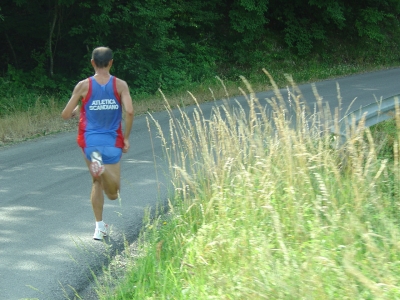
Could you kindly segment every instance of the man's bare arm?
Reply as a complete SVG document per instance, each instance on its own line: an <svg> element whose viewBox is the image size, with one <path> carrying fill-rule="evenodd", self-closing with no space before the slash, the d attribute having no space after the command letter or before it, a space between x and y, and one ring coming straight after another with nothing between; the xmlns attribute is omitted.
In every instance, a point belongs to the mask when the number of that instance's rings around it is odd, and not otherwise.
<svg viewBox="0 0 400 300"><path fill-rule="evenodd" d="M88 89L87 82L85 81L81 81L76 85L74 89L71 97L61 114L62 118L66 120L77 115L79 107L78 104L80 99L86 95Z"/></svg>
<svg viewBox="0 0 400 300"><path fill-rule="evenodd" d="M129 138L134 118L134 112L131 95L130 96L129 88L126 82L122 80L118 80L119 85L121 93L121 101L125 111L125 119L124 140L124 145L123 152L126 153L129 149L130 145L129 142Z"/></svg>

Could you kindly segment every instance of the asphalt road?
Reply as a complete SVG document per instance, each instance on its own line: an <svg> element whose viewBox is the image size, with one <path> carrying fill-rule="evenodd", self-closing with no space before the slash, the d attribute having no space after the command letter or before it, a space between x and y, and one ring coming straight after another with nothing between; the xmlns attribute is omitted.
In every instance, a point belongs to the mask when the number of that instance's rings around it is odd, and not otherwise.
<svg viewBox="0 0 400 300"><path fill-rule="evenodd" d="M111 225L111 235L103 242L93 241L94 219L89 199L91 180L80 151L75 142L76 132L64 133L41 138L11 146L0 148L0 299L12 300L19 299L74 299L74 292L83 292L93 279L92 272L98 273L116 253L123 249L124 241L132 242L137 238L146 209L165 204L170 190L168 172L161 145L154 124L148 129L146 115L135 117L131 140L131 151L122 157L122 176L121 203L107 201L104 210L104 220ZM352 106L354 110L381 97L385 98L400 93L400 68L393 69L319 82L315 84L324 101L329 102L332 109L338 104L337 83L339 84L344 110L356 98ZM299 86L306 101L311 107L316 102L309 84ZM169 117L164 111L153 115L159 122L163 129L167 130ZM203 103L202 108L205 116L209 116L214 105L222 105L222 101ZM273 95L271 91L257 94L260 99L269 98ZM243 97L235 97L238 101L246 105ZM190 115L194 107L185 108ZM234 105L235 101L229 101Z"/></svg>

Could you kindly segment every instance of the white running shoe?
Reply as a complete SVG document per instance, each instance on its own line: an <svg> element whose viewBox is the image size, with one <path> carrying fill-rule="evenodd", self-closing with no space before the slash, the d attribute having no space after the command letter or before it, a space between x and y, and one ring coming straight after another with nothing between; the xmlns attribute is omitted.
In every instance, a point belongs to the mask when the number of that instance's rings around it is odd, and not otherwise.
<svg viewBox="0 0 400 300"><path fill-rule="evenodd" d="M93 238L95 240L104 240L102 239L108 235L108 225L106 224L105 223L104 228L96 228L94 233Z"/></svg>
<svg viewBox="0 0 400 300"><path fill-rule="evenodd" d="M98 177L105 171L105 167L103 163L101 154L97 151L95 151L91 153L91 155L90 172L91 173L93 177Z"/></svg>

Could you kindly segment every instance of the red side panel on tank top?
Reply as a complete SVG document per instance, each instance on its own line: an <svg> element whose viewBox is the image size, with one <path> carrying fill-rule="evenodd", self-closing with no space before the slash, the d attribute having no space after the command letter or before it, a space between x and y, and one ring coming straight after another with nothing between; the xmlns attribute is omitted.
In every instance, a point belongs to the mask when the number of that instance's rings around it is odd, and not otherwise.
<svg viewBox="0 0 400 300"><path fill-rule="evenodd" d="M87 95L82 99L82 103L80 111L80 119L79 124L77 141L78 145L82 148L86 148L86 144L84 134L86 126L86 114L85 105L90 98L92 93L92 80L89 76L88 80L89 82L89 87Z"/></svg>

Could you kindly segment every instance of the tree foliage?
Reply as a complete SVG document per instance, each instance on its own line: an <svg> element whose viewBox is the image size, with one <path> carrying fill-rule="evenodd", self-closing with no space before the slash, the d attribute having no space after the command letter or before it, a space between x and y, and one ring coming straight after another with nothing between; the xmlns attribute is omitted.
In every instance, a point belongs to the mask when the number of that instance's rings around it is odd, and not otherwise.
<svg viewBox="0 0 400 300"><path fill-rule="evenodd" d="M333 38L358 42L384 44L395 36L399 37L399 21L400 5L398 0L367 1L349 0L211 0L207 1L195 0L46 0L3 0L0 9L0 33L4 41L0 45L0 76L30 87L45 89L70 88L70 84L92 72L89 62L92 49L100 45L110 46L115 53L114 73L128 81L134 93L152 93L158 88L173 89L191 82L196 82L220 72L223 66L230 65L245 66L270 57L272 39L280 43L294 55L303 56L323 48Z"/></svg>

